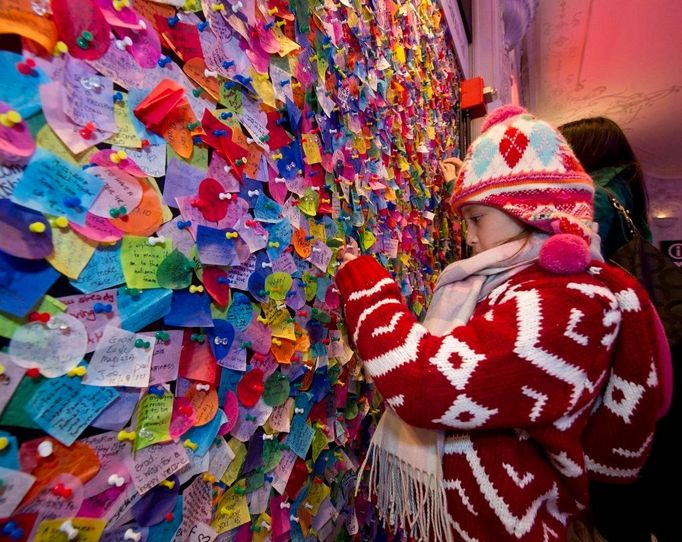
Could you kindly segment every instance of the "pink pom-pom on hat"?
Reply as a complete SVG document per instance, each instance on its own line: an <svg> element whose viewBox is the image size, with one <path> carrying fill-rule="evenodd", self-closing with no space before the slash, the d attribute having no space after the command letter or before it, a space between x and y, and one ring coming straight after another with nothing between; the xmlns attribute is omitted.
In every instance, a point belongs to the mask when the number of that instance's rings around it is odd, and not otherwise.
<svg viewBox="0 0 682 542"><path fill-rule="evenodd" d="M555 274L571 274L583 272L588 268L592 258L589 247L583 238L577 235L561 233L553 235L544 242L540 250L538 263L544 269Z"/></svg>

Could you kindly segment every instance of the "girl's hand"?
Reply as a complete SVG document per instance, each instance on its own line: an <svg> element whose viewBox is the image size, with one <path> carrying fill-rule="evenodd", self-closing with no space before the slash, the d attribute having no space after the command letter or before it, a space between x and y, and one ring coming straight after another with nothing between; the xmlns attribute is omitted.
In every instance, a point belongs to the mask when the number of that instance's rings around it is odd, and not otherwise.
<svg viewBox="0 0 682 542"><path fill-rule="evenodd" d="M337 253L337 259L341 260L341 263L338 268L337 272L343 268L347 263L355 259L359 256L359 248L357 244L353 238L350 243L339 249Z"/></svg>
<svg viewBox="0 0 682 542"><path fill-rule="evenodd" d="M439 162L439 167L446 183L455 179L459 173L464 162L458 158L451 157Z"/></svg>

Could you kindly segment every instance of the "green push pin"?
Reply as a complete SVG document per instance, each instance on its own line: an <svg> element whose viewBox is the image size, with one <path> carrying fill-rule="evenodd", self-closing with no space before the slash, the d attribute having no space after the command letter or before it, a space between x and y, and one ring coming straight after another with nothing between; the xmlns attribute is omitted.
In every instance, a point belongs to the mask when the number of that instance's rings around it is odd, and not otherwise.
<svg viewBox="0 0 682 542"><path fill-rule="evenodd" d="M94 38L92 33L88 30L84 30L81 34L76 40L78 47L85 50L90 48L92 42Z"/></svg>

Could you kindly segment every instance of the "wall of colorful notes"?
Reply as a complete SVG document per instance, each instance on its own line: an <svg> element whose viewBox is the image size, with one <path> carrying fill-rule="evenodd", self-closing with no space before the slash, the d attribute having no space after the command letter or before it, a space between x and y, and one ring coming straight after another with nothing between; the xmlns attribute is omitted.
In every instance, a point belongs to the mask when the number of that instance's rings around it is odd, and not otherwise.
<svg viewBox="0 0 682 542"><path fill-rule="evenodd" d="M439 269L456 255L456 228L443 210L448 191L435 165L458 148L458 76L455 58L442 27L440 7L431 1L179 0L8 0L0 3L0 332L0 540L264 541L370 539L380 530L365 492L354 496L356 474L382 406L346 341L334 278L338 249L351 243L391 268L414 311L421 315Z"/></svg>

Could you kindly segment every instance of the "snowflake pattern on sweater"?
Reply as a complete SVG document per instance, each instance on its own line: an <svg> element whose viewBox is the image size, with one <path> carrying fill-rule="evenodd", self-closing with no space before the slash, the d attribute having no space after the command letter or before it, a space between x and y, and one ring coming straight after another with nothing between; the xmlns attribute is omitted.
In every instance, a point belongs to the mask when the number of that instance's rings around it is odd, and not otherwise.
<svg viewBox="0 0 682 542"><path fill-rule="evenodd" d="M467 324L440 338L418 323L403 302L398 286L373 258L364 256L347 264L337 275L337 285L343 299L348 335L388 405L406 422L418 427L447 431L443 466L449 513L454 521L455 539L480 542L565 540L568 519L588 506L588 470L605 468L610 476L630 480L640 469L648 452L661 393L654 356L655 344L645 337L620 337L622 323L628 331L652 329L650 303L636 281L617 268L594 262L588 272L572 275L553 275L534 265L515 275L478 304ZM584 430L596 411L600 413L600 426L594 458L583 447ZM631 436L626 448L610 445L608 427L621 424ZM628 360L634 360L618 375L612 356L626 352Z"/></svg>

